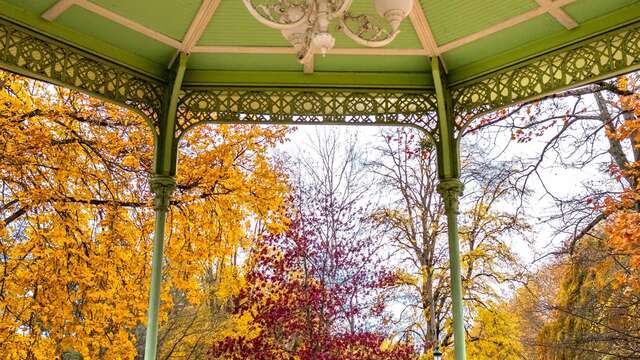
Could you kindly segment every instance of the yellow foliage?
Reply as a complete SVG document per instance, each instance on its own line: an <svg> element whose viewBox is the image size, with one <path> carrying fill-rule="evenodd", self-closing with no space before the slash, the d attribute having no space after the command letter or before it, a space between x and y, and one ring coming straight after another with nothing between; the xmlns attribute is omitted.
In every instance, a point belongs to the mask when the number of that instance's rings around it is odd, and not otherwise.
<svg viewBox="0 0 640 360"><path fill-rule="evenodd" d="M497 359L506 360L521 360L523 349L518 336L518 319L513 313L509 312L505 304L490 304L489 308L480 307L478 313L474 319L474 325L469 333L467 351L469 359L480 360L493 360Z"/></svg>
<svg viewBox="0 0 640 360"><path fill-rule="evenodd" d="M153 219L148 179L152 168L153 136L144 120L132 112L74 92L0 72L0 222L0 274L0 353L3 359L55 359L65 351L76 351L86 359L131 359L136 353L136 337L146 317ZM252 224L261 223L273 230L281 230L286 224L284 213L287 188L284 175L268 161L267 151L284 138L286 130L280 127L210 126L195 129L185 136L180 145L178 185L169 214L164 265L161 321L166 321L177 293L185 295L182 301L192 307L187 314L198 319L216 316L205 307L212 301L222 302L238 292L243 281L234 266L238 251L249 245ZM211 290L204 286L212 270L223 264L221 280L212 284L221 288ZM235 319L238 327L248 319Z"/></svg>

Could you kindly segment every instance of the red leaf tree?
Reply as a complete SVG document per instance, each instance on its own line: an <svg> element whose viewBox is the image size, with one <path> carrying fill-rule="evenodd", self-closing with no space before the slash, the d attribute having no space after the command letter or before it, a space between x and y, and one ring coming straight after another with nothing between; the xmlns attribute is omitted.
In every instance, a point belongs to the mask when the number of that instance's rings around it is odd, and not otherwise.
<svg viewBox="0 0 640 360"><path fill-rule="evenodd" d="M283 359L320 360L357 359L361 360L412 359L416 357L412 343L393 338L384 326L386 304L385 289L395 283L394 274L386 265L385 247L381 237L376 234L369 217L373 205L367 200L367 173L362 166L364 162L353 141L345 141L334 133L317 139L315 156L318 161L297 163L299 172L292 171L294 194L291 227L282 234L261 236L256 240L247 260L245 277L247 285L235 300L233 312L237 318L250 318L248 329L215 344L210 355L215 359Z"/></svg>

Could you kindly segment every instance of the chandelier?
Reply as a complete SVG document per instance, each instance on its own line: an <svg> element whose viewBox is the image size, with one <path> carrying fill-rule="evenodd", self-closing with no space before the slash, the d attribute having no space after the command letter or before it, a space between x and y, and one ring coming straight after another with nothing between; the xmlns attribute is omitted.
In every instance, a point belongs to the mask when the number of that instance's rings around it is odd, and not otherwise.
<svg viewBox="0 0 640 360"><path fill-rule="evenodd" d="M392 42L399 32L400 23L408 15L412 8L414 0L374 0L375 9L379 16L361 15L354 15L349 10L354 0L243 0L250 14L264 25L280 31L286 40L291 43L297 52L298 59L301 63L305 63L318 51L324 56L335 44L335 38L329 31L329 26L332 21L337 21L337 28L358 44L368 47L382 47Z"/></svg>

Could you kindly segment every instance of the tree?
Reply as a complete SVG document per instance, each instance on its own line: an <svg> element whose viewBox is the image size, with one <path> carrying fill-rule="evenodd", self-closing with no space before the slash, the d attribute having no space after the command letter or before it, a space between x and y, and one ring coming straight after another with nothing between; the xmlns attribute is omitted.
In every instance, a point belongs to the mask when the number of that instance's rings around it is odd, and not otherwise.
<svg viewBox="0 0 640 360"><path fill-rule="evenodd" d="M0 77L0 309L0 352L11 359L47 359L59 357L63 352L75 352L86 358L132 358L136 353L136 329L143 327L146 314L153 214L148 186L153 144L151 133L141 117L128 110L67 90L1 72ZM232 266L238 250L248 245L245 234L255 220L264 223L276 232L285 222L284 205L287 188L283 174L269 162L267 151L285 136L286 130L279 128L221 126L196 128L182 140L177 191L171 203L165 265L163 273L164 287L161 320L165 322L175 293L194 304L203 303L209 295L201 285L208 271L221 271L224 266Z"/></svg>
<svg viewBox="0 0 640 360"><path fill-rule="evenodd" d="M375 217L379 226L386 235L401 260L399 266L405 270L398 274L396 299L406 307L395 322L400 332L415 339L423 354L430 354L434 340L438 335L441 347L448 347L453 343L450 312L449 265L447 249L446 220L442 201L436 189L438 183L435 148L429 140L408 129L398 129L384 134L383 146L378 149L377 161L371 162L370 167L379 177L380 191L389 194L399 194L377 210ZM522 270L517 266L518 260L507 243L507 235L520 233L526 229L526 225L520 218L519 214L499 210L506 201L512 198L513 187L509 180L512 173L509 164L487 164L475 148L463 162L466 188L462 203L463 211L459 219L463 269L463 285L467 306L472 314L487 301L497 298L496 286L511 280L517 280Z"/></svg>
<svg viewBox="0 0 640 360"><path fill-rule="evenodd" d="M509 304L505 303L489 303L487 307L481 307L474 318L474 322L473 326L469 332L468 341L468 348L467 352L470 359L487 360L518 360L523 359L523 348L518 335L518 320L509 309Z"/></svg>
<svg viewBox="0 0 640 360"><path fill-rule="evenodd" d="M615 127L611 126L607 128L607 137L611 143L629 143L633 154L633 160L628 160L625 153L619 154L612 152L615 158L621 158L623 165L612 169L611 172L618 182L626 180L621 193L617 196L610 196L605 199L604 215L608 218L604 231L612 247L621 253L629 256L629 266L633 268L624 272L623 280L640 289L640 278L637 271L640 267L640 205L640 131L640 76L630 76L633 81L630 85L628 77L621 77L618 81L618 89L628 94L621 96L618 105L623 114L623 121ZM628 276L632 274L636 276Z"/></svg>
<svg viewBox="0 0 640 360"><path fill-rule="evenodd" d="M549 315L537 317L536 328L530 328L529 334L538 333L538 338L533 342L530 336L524 340L535 347L547 359L599 359L604 356L623 357L636 357L637 327L633 324L637 317L637 309L634 305L637 298L638 271L639 207L637 167L640 156L638 128L640 80L636 73L555 94L538 102L519 105L483 118L469 128L468 133L486 132L499 144L500 131L509 130L512 141L532 148L538 143L541 149L530 158L521 157L519 167L520 174L513 179L521 189L536 181L553 205L549 216L539 216L546 226L553 228L553 236L561 236L562 246L543 256L555 255L552 265L542 269L542 274L554 268L556 282L562 284L555 295L535 289L525 296L520 293L515 298L530 298L534 308L547 309ZM559 168L593 175L579 184L575 183L568 195L559 194L553 185ZM506 152L507 144L501 150Z"/></svg>
<svg viewBox="0 0 640 360"><path fill-rule="evenodd" d="M214 344L211 356L215 359L285 360L289 359L314 360L360 359L371 360L394 359L413 359L414 352L411 344L402 343L390 345L382 334L365 330L345 331L336 320L349 300L344 294L326 286L318 275L319 270L309 260L318 250L314 232L306 228L298 218L285 233L263 237L256 244L247 264L248 270L245 276L247 285L235 299L233 312L236 322L243 324L240 331Z"/></svg>
<svg viewBox="0 0 640 360"><path fill-rule="evenodd" d="M638 182L634 177L634 164L640 160L636 127L638 108L639 73L634 73L626 76L607 80L552 95L538 101L516 105L478 119L464 132L466 136L473 134L476 141L489 142L500 145L497 151L508 153L512 144L523 144L532 149L531 156L520 156L516 159L517 173L512 179L524 195L531 184L535 183L552 203L552 210L537 217L547 226L553 228L553 235L561 237L563 247L555 250L553 254L571 253L579 240L586 235L595 235L591 232L612 212L604 211L609 200L618 198L628 188L635 188ZM554 185L558 168L579 173L589 173L594 175L579 184L574 184L568 195L559 194ZM526 201L522 200L519 206L526 206Z"/></svg>
<svg viewBox="0 0 640 360"><path fill-rule="evenodd" d="M247 286L237 298L234 313L238 320L249 318L247 336L240 333L216 344L212 356L221 358L282 359L371 359L412 358L414 354L412 345L389 336L381 324L386 304L383 292L387 284L394 282L394 277L384 264L385 254L380 238L375 236L369 215L367 198L370 190L366 185L368 180L361 152L357 151L357 140L340 136L335 132L318 133L309 141L312 154L308 154L294 163L291 176L293 188L292 209L293 226L286 232L279 235L261 237L252 251L245 276Z"/></svg>
<svg viewBox="0 0 640 360"><path fill-rule="evenodd" d="M640 356L640 310L640 291L623 280L630 270L628 266L629 257L612 252L606 241L601 238L582 238L570 260L570 264L563 273L563 278L558 295L550 308L551 317L538 334L538 350L542 359L600 359L608 357L615 358L636 358ZM632 275L637 278L640 274L636 270Z"/></svg>
<svg viewBox="0 0 640 360"><path fill-rule="evenodd" d="M509 303L508 308L512 316L517 322L517 328L516 333L523 350L523 359L536 359L541 350L538 336L546 325L554 319L554 307L567 266L561 261L556 261L532 271L520 287L516 288Z"/></svg>
<svg viewBox="0 0 640 360"><path fill-rule="evenodd" d="M340 311L335 314L336 318L326 318L327 323L339 325L345 332L354 333L364 328L380 328L378 316L385 310L385 299L380 291L382 282L390 280L390 266L386 265L388 256L384 240L376 231L371 215L377 200L370 187L373 180L366 166L366 149L357 137L329 130L316 132L309 136L307 150L302 151L289 170L293 192L293 205L303 228L313 234L310 246L313 250L306 258L314 275L332 295L343 300Z"/></svg>

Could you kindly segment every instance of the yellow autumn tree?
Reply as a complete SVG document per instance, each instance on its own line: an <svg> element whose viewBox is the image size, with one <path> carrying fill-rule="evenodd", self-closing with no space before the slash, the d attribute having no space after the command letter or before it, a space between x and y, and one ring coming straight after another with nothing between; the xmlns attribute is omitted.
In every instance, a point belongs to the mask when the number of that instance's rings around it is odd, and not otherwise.
<svg viewBox="0 0 640 360"><path fill-rule="evenodd" d="M605 229L605 233L612 247L630 257L630 265L635 271L620 275L621 280L633 284L636 288L640 288L640 278L636 275L640 269L640 136L640 76L636 75L618 77L618 90L624 94L619 96L619 100L611 105L622 113L622 121L618 124L608 124L606 134L610 141L619 142L628 142L631 146L633 157L621 166L609 169L619 182L623 183L622 179L626 180L623 190L618 196L606 198L605 214L608 215Z"/></svg>
<svg viewBox="0 0 640 360"><path fill-rule="evenodd" d="M518 327L518 319L513 312L509 311L509 304L503 303L496 304L490 303L488 307L480 307L474 320L474 324L468 335L468 347L467 351L469 359L480 360L519 360L523 358L523 348L519 338Z"/></svg>
<svg viewBox="0 0 640 360"><path fill-rule="evenodd" d="M145 121L133 112L78 93L0 72L0 354L9 359L52 359L72 351L87 359L129 359L136 356L137 335L143 333L146 314L153 215L148 180L152 165L153 139ZM233 272L221 275L223 268L233 267L239 250L247 245L248 234L256 223L279 230L285 222L284 208L287 189L284 177L268 158L269 149L285 138L286 129L278 127L205 126L192 131L181 141L178 183L169 213L161 320L166 323L168 313L177 298L192 307L223 300L234 291L218 292L236 282L238 274Z"/></svg>

